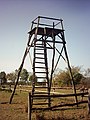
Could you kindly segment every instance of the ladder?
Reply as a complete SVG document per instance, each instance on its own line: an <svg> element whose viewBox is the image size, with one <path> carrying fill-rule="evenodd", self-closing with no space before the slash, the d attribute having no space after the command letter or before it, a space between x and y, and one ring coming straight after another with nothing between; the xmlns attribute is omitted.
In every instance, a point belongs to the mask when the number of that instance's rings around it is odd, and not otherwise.
<svg viewBox="0 0 90 120"><path fill-rule="evenodd" d="M49 79L48 64L47 57L47 53L46 40L45 38L47 37L43 36L39 39L37 38L37 34L38 30L36 29L33 45L34 49L34 51L33 55L34 53L33 57L34 55L33 62L33 75L32 90L32 97L33 95L32 100L32 105L48 105L50 108L50 98L48 97L46 98L42 98L44 100L40 100L41 98L39 97L40 98L36 97L34 99L34 95L47 95L49 96L50 94ZM36 83L36 79L38 80ZM37 103L35 102L38 101Z"/></svg>

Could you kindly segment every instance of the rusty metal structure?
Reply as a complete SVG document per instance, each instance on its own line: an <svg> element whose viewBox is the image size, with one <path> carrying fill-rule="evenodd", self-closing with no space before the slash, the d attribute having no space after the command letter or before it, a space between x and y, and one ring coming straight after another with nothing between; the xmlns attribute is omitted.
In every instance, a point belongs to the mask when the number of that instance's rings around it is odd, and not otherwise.
<svg viewBox="0 0 90 120"><path fill-rule="evenodd" d="M74 89L74 93L76 94L76 90L75 87L72 73L70 65L66 48L66 43L64 34L63 21L62 19L51 18L47 17L39 16L37 18L32 21L31 30L28 32L29 36L28 42L26 48L22 61L22 62L19 69L17 80L15 85L14 90L12 94L10 99L10 103L11 103L15 92L16 86L17 86L20 74L21 71L23 67L25 59L27 55L31 49L31 48L33 49L32 62L33 75L32 88L32 95L41 94L46 94L49 96L51 91L52 81L54 72L56 69L59 63L60 59L62 59L66 62L69 69L71 78L72 80L72 84ZM50 97L47 97L47 103L46 101L40 104L46 104L50 107L51 103ZM32 98L32 106L34 103L34 98ZM77 96L75 96L75 99L77 103ZM36 90L39 88L41 88L41 91ZM36 78L36 76L38 81L36 82L35 83ZM47 91L45 92L43 92L43 89ZM64 52L64 57L63 55ZM40 97L39 99L41 99ZM41 103L37 103L39 104Z"/></svg>

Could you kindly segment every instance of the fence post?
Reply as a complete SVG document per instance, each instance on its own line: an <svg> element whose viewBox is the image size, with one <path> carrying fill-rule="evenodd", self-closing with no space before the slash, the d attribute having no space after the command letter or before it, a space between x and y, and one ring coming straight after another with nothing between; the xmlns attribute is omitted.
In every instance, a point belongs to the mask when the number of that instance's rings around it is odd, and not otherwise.
<svg viewBox="0 0 90 120"><path fill-rule="evenodd" d="M90 87L88 90L88 114L90 114Z"/></svg>
<svg viewBox="0 0 90 120"><path fill-rule="evenodd" d="M29 93L28 96L28 120L31 120L31 93Z"/></svg>

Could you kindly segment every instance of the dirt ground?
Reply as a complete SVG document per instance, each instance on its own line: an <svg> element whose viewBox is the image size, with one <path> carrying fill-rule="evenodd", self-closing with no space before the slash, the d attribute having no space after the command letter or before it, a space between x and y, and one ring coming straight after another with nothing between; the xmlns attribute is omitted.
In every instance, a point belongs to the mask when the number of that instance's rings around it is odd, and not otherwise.
<svg viewBox="0 0 90 120"><path fill-rule="evenodd" d="M26 112L28 95L26 92L16 92L16 93L13 99L12 104L9 104L9 100L10 100L11 93L4 91L0 91L0 120L28 120L28 113ZM41 118L36 116L41 116L45 119L42 119L43 120L90 120L90 117L88 115L87 104L82 104L84 105L81 105L77 108L76 106L74 107L65 108L65 107L60 110L54 111L44 111L46 112L42 111L34 112L32 114L32 120L41 120L41 119L38 118Z"/></svg>
<svg viewBox="0 0 90 120"><path fill-rule="evenodd" d="M11 93L6 92L2 91L0 91L0 120L27 120L27 113L25 111L25 105L28 103L25 103L25 99L27 99L27 95L25 94L24 96L24 94L20 96L20 94L15 94L14 98L12 102L12 104L9 104L10 97Z"/></svg>

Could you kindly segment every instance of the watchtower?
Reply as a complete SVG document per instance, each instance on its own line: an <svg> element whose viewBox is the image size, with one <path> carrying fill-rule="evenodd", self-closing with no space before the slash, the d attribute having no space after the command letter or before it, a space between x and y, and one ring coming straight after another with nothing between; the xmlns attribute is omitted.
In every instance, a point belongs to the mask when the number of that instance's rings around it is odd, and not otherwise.
<svg viewBox="0 0 90 120"><path fill-rule="evenodd" d="M29 36L28 42L26 47L25 54L24 54L22 62L20 66L17 79L14 90L11 97L10 102L11 103L16 87L17 86L20 74L21 71L23 67L24 61L27 55L31 49L32 48L33 48L32 63L33 74L32 87L32 95L41 94L46 94L49 96L51 91L52 81L54 72L56 69L58 65L61 58L66 62L70 72L71 80L72 78L72 83L74 90L75 94L76 92L75 87L72 74L71 69L69 62L69 61L66 48L66 43L64 35L63 20L61 19L59 19L47 17L38 16L37 18L32 21L31 30L28 32ZM46 104L50 107L51 102L50 97L49 98L48 96L46 101L42 103L38 103L38 105L41 104ZM32 106L34 103L34 98L32 98ZM38 88L42 88L41 89L39 92ZM37 77L37 81L36 83L36 79ZM76 96L76 100L77 102L77 98ZM64 57L63 55L64 52Z"/></svg>

